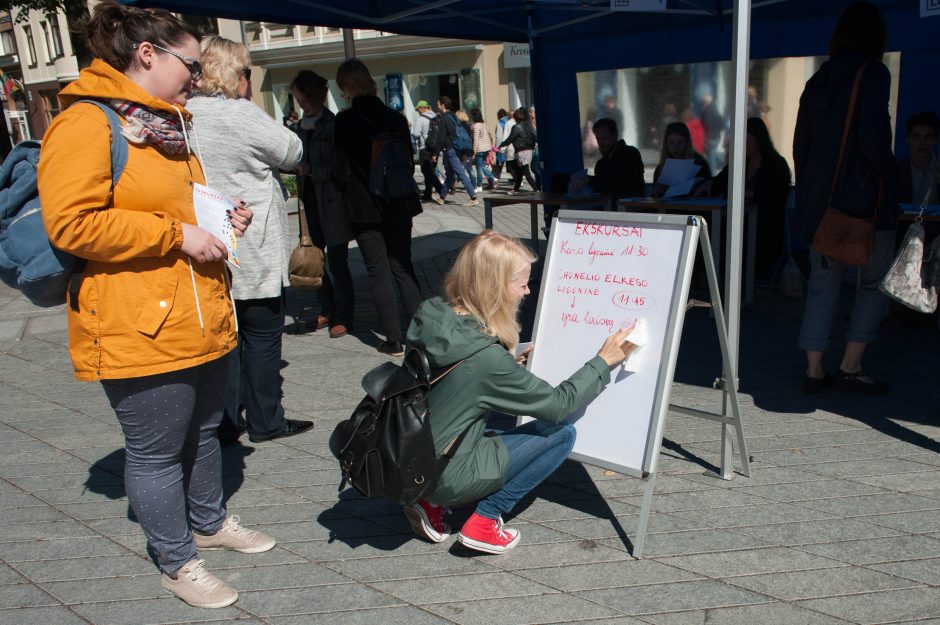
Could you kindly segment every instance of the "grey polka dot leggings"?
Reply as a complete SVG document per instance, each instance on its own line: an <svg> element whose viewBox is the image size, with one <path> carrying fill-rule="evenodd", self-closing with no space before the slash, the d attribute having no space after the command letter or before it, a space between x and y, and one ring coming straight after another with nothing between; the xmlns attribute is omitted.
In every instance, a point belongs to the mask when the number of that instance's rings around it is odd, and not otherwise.
<svg viewBox="0 0 940 625"><path fill-rule="evenodd" d="M222 418L227 382L228 356L184 370L144 377L101 381L124 433L126 460L124 478L129 503L147 538L151 554L163 572L172 576L183 565L197 555L190 529L212 535L221 527L227 513L222 503L221 454L217 431Z"/></svg>

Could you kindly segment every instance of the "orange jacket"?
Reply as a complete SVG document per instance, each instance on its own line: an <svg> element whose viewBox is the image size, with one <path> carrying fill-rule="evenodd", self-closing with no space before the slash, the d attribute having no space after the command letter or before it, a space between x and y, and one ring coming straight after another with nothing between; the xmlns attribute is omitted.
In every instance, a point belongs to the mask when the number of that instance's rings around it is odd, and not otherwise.
<svg viewBox="0 0 940 625"><path fill-rule="evenodd" d="M167 157L150 144L130 144L126 169L111 194L110 130L106 115L93 105L78 104L63 111L45 133L38 170L38 182L43 218L51 241L56 247L88 260L75 304L69 303L68 317L70 352L77 378L86 381L147 376L191 367L219 358L233 348L236 342L233 304L227 291L224 262L198 264L182 252L182 223L196 224L193 202L193 182L205 184L204 173L195 155ZM97 60L59 94L64 107L81 98L128 100L176 115L175 107L153 96L102 60ZM190 113L180 109L187 121Z"/></svg>

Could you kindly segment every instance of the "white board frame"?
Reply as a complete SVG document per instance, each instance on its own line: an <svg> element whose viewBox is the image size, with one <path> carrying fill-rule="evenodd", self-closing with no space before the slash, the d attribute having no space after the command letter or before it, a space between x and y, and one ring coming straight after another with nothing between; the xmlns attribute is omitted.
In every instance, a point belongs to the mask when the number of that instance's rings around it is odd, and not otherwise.
<svg viewBox="0 0 940 625"><path fill-rule="evenodd" d="M684 230L677 263L677 272L673 279L672 298L668 314L665 336L656 383L654 399L647 424L645 449L641 466L636 467L603 458L599 458L576 452L569 455L570 459L638 478L647 479L655 472L662 441L662 436L675 370L696 249L702 222L696 218L678 215L562 210L557 213L557 222L576 221L589 221L639 226L669 226ZM552 226L543 268L540 294L552 285L550 276L555 275L556 256L551 252L557 248L562 228ZM540 295L536 310L532 341L538 346L544 299Z"/></svg>

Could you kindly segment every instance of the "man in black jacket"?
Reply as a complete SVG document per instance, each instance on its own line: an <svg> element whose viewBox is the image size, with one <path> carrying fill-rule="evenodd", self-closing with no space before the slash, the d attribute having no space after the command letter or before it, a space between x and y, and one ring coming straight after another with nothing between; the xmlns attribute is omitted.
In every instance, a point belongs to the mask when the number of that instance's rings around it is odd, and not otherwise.
<svg viewBox="0 0 940 625"><path fill-rule="evenodd" d="M458 176L470 198L463 206L472 207L479 203L475 193L475 187L472 183L454 147L454 142L456 134L457 119L452 110L452 103L449 97L445 95L439 98L437 105L444 122L445 134L442 151L440 156L445 168L445 178L444 187L439 198L435 198L439 204L444 204L446 196L455 187Z"/></svg>
<svg viewBox="0 0 940 625"><path fill-rule="evenodd" d="M601 118L593 124L592 129L602 158L595 164L594 175L589 178L590 185L595 191L612 196L614 202L625 197L639 197L644 195L645 182L644 177L644 167L640 153L637 148L627 145L619 136L617 123L612 118Z"/></svg>

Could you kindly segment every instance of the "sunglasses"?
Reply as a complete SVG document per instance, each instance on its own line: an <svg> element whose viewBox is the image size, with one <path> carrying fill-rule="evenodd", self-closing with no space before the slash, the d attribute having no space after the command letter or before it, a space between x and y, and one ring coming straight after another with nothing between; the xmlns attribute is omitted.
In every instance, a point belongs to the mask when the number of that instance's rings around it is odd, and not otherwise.
<svg viewBox="0 0 940 625"><path fill-rule="evenodd" d="M155 44L151 43L152 47L161 51L168 53L177 58L185 65L191 76L191 80L194 82L200 80L203 74L203 69L200 61ZM142 44L134 44L133 48L136 49Z"/></svg>

